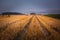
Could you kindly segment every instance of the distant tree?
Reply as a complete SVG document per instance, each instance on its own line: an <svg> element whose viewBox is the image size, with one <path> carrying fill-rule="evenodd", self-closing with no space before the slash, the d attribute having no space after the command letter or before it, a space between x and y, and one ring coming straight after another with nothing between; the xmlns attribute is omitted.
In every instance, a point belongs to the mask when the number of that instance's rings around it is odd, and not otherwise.
<svg viewBox="0 0 60 40"><path fill-rule="evenodd" d="M13 12L3 12L2 14L3 16L6 15L9 17L12 15L25 15L23 13Z"/></svg>
<svg viewBox="0 0 60 40"><path fill-rule="evenodd" d="M10 17L10 13L9 12L6 12L2 13L3 16L6 15L9 17Z"/></svg>
<svg viewBox="0 0 60 40"><path fill-rule="evenodd" d="M8 17L10 17L10 14L8 14Z"/></svg>
<svg viewBox="0 0 60 40"><path fill-rule="evenodd" d="M36 15L36 13L29 13L32 15Z"/></svg>

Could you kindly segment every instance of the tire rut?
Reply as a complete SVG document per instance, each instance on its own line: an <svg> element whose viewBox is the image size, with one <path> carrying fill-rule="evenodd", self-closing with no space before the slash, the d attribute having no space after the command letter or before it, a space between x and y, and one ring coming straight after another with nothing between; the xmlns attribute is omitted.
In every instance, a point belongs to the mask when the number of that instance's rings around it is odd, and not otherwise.
<svg viewBox="0 0 60 40"><path fill-rule="evenodd" d="M24 29L18 32L17 35L13 40L23 40L24 37L28 28L29 28L29 26L33 17L34 16L32 16L29 21L25 26Z"/></svg>
<svg viewBox="0 0 60 40"><path fill-rule="evenodd" d="M51 35L51 34L48 30L48 28L47 30L38 18L39 17L35 16L38 21L40 24L40 25L42 28L44 32L45 36L47 36L47 37Z"/></svg>

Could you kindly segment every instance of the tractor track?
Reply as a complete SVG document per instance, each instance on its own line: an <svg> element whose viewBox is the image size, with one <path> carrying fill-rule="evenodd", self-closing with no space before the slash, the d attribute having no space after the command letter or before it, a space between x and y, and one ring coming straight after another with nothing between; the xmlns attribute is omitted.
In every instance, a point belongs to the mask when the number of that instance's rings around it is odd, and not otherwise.
<svg viewBox="0 0 60 40"><path fill-rule="evenodd" d="M17 33L17 36L12 40L23 40L24 37L28 28L29 28L29 26L33 17L33 15L29 20L29 21L25 26L23 30L19 30L21 31Z"/></svg>
<svg viewBox="0 0 60 40"><path fill-rule="evenodd" d="M35 16L39 23L44 32L45 36L50 36L52 34L48 31L49 30L45 28L43 24L44 23L40 23L42 22L37 18L39 17Z"/></svg>

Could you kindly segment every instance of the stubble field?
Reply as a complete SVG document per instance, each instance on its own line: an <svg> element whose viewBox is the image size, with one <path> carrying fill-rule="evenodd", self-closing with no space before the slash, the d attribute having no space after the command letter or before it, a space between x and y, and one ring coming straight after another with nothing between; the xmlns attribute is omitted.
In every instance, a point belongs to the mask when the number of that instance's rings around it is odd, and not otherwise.
<svg viewBox="0 0 60 40"><path fill-rule="evenodd" d="M41 15L12 15L9 17L8 18L5 14L5 16L0 16L0 40L60 40L60 19L56 19L49 17Z"/></svg>

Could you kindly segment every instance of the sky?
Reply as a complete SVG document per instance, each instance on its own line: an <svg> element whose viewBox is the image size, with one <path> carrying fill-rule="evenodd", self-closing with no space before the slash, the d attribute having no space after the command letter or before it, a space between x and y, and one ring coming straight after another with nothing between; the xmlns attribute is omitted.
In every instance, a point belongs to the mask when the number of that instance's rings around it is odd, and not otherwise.
<svg viewBox="0 0 60 40"><path fill-rule="evenodd" d="M32 12L36 13L47 12L51 12L53 10L60 10L60 0L0 0L0 13L5 12L14 12L27 13L32 13Z"/></svg>

